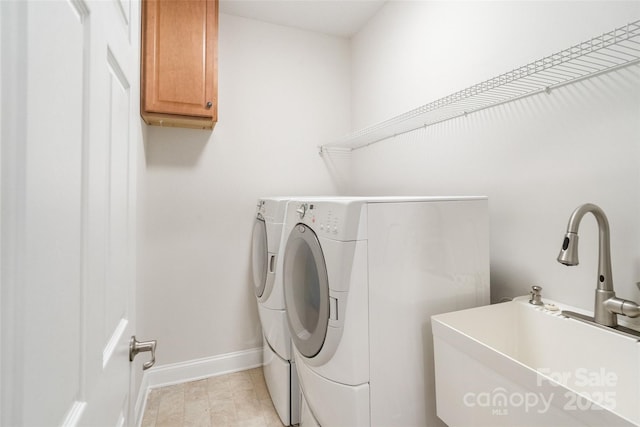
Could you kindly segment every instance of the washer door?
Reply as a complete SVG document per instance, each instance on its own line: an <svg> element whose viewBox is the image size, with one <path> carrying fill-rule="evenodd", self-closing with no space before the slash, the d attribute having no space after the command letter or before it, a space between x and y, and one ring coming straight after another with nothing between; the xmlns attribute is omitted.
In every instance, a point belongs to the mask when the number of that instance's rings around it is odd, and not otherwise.
<svg viewBox="0 0 640 427"><path fill-rule="evenodd" d="M268 251L266 225L264 220L259 214L254 224L252 242L252 264L254 288L256 296L260 298L264 292L267 280L268 262Z"/></svg>
<svg viewBox="0 0 640 427"><path fill-rule="evenodd" d="M322 348L326 336L329 318L329 286L325 261L319 241L313 230L305 225L300 223L295 226L288 239L284 256L284 270L283 283L287 318L294 344L301 354L310 358L316 356Z"/></svg>

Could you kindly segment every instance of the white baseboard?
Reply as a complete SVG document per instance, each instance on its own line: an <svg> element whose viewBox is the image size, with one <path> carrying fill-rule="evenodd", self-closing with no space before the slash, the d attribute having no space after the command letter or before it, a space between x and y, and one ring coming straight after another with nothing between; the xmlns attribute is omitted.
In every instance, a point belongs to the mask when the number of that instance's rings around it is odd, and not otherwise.
<svg viewBox="0 0 640 427"><path fill-rule="evenodd" d="M136 425L140 425L146 403L146 398L150 389L215 376L251 369L262 365L263 348L252 349L205 358L154 367L144 372L135 407Z"/></svg>

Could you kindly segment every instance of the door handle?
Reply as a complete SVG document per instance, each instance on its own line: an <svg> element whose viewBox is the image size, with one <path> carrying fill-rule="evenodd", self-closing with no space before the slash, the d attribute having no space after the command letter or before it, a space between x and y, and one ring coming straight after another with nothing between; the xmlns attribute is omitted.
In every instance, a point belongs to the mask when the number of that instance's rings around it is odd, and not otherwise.
<svg viewBox="0 0 640 427"><path fill-rule="evenodd" d="M151 360L143 364L143 370L146 370L152 367L155 363L155 351L157 343L157 340L143 341L137 341L135 336L132 336L130 340L129 349L129 360L133 361L136 355L141 352L151 352Z"/></svg>

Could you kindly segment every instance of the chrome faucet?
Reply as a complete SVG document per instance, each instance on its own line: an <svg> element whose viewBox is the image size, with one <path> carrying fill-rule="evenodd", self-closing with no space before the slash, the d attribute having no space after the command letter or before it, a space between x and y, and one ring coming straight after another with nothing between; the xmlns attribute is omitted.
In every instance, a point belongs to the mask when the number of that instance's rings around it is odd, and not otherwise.
<svg viewBox="0 0 640 427"><path fill-rule="evenodd" d="M610 232L607 218L602 209L593 204L584 204L575 209L569 220L561 251L557 259L560 263L570 266L578 265L578 229L583 216L587 213L592 213L596 218L599 230L599 241L598 274L595 299L594 318L595 323L610 327L617 327L617 314L632 317L640 317L640 306L635 302L622 299L616 297L613 286L610 247Z"/></svg>

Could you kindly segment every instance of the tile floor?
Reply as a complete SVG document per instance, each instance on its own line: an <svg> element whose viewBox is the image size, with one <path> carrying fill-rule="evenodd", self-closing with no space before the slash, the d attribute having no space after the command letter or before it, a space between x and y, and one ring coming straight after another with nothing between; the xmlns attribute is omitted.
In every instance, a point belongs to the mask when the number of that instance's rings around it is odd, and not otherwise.
<svg viewBox="0 0 640 427"><path fill-rule="evenodd" d="M150 390L142 422L142 427L223 427L233 426L254 427L283 427L270 399L261 368L253 369L155 389Z"/></svg>

